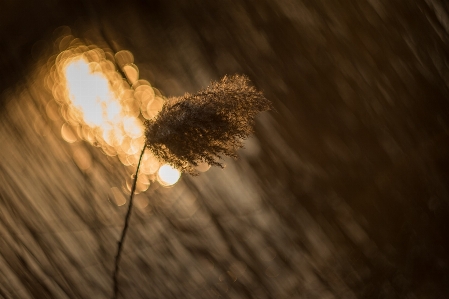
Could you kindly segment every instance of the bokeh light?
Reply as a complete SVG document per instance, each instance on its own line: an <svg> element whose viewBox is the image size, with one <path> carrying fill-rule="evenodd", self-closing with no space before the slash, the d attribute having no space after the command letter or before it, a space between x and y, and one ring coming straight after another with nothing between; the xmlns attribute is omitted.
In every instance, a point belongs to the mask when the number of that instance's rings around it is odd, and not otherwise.
<svg viewBox="0 0 449 299"><path fill-rule="evenodd" d="M162 166L161 166L158 172L158 180L161 185L165 186L169 186L173 185L179 180L180 176L180 172L176 169L172 168L170 165L166 164Z"/></svg>
<svg viewBox="0 0 449 299"><path fill-rule="evenodd" d="M54 99L46 104L46 111L49 118L54 121L64 120L60 130L62 138L69 143L75 144L81 140L85 141L99 148L108 156L117 156L118 160L125 166L135 168L145 141L143 121L155 117L162 108L165 100L164 96L147 81L139 78L139 69L134 63L134 55L129 51L120 51L113 55L93 45L87 46L72 36L66 36L61 41L59 47L62 52L51 58L47 64L49 71L45 81L47 86L52 92ZM143 157L140 170L138 186L138 192L144 192L155 178L159 169L158 181L165 186L173 185L179 180L180 173L166 166L160 170L162 164L148 150ZM85 170L92 164L84 161L78 152L73 158Z"/></svg>

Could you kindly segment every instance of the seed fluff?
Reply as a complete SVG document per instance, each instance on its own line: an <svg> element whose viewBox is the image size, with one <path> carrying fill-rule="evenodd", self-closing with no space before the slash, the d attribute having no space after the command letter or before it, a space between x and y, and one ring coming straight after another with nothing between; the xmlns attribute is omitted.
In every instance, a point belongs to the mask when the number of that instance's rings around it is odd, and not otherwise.
<svg viewBox="0 0 449 299"><path fill-rule="evenodd" d="M225 156L236 157L236 150L243 147L243 141L253 132L256 114L271 109L271 103L264 97L262 93L251 86L248 77L240 75L226 76L217 82L213 82L206 88L194 94L186 94L181 97L171 98L166 101L159 114L154 119L145 121L145 145L155 156L181 171L196 175L195 167L200 163L204 162L210 165L224 167L220 160Z"/></svg>

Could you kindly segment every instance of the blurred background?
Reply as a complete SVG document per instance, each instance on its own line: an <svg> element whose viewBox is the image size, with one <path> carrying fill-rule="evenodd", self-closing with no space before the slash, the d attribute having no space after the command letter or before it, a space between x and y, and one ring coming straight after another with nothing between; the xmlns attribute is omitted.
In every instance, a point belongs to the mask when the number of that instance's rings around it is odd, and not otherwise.
<svg viewBox="0 0 449 299"><path fill-rule="evenodd" d="M246 74L273 104L276 109L258 116L254 136L247 140L238 160L226 159L226 169L212 168L195 178L184 174L171 188L159 180L156 170L148 172L137 195L120 265L119 284L121 298L449 298L449 27L449 6L444 0L389 1L255 0L186 1L132 0L122 1L2 0L0 10L0 298L111 298L113 289L112 276L116 251L126 214L135 150L125 156L83 135L82 126L67 117L55 63L63 61L58 54L76 46L95 51L94 59L100 60L115 78L128 78L121 88L137 91L136 84L148 85L153 97L162 99L194 92L225 75Z"/></svg>

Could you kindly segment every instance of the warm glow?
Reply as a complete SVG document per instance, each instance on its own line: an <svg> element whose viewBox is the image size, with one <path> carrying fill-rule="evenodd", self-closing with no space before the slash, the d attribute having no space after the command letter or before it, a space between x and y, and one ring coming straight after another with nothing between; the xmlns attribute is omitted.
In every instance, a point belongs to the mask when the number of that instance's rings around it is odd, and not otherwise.
<svg viewBox="0 0 449 299"><path fill-rule="evenodd" d="M113 200L117 206L121 206L125 204L126 203L126 199L122 192L121 192L119 188L115 187L113 187L111 188L112 198Z"/></svg>
<svg viewBox="0 0 449 299"><path fill-rule="evenodd" d="M202 162L198 164L199 165L195 167L196 170L200 172L205 172L209 170L211 166L207 163L206 162Z"/></svg>
<svg viewBox="0 0 449 299"><path fill-rule="evenodd" d="M157 90L157 96L149 81L139 79L139 69L134 63L134 57L130 51L121 51L116 53L114 57L101 49L91 46L83 45L77 38L71 41L67 39L64 45L65 50L60 53L52 62L46 81L47 85L51 90L55 100L47 103L46 111L50 119L58 121L62 115L64 122L61 128L61 137L68 142L76 144L80 139L101 148L106 155L116 156L123 165L136 168L140 153L144 145L144 129L143 120L155 117L162 107L165 99ZM142 171L139 176L138 191L143 192L148 188L150 179L155 180L155 174L159 169L158 181L165 186L176 184L181 174L167 166L160 167L161 163L151 154L145 154L142 163ZM74 160L80 168L85 169L90 167L90 161L78 152L73 156ZM118 195L113 195L117 204L123 204ZM117 67L126 75L124 79L117 70Z"/></svg>
<svg viewBox="0 0 449 299"><path fill-rule="evenodd" d="M181 174L178 170L173 168L169 165L166 164L161 167L160 168L158 172L158 179L161 184L165 186L170 186L176 183L179 179Z"/></svg>
<svg viewBox="0 0 449 299"><path fill-rule="evenodd" d="M80 58L69 63L65 71L65 75L67 82L67 87L69 94L69 98L76 109L78 109L82 114L84 121L90 126L100 126L108 120L108 113L112 106L114 110L119 109L119 105L116 104L117 100L113 98L112 92L109 90L108 81L101 73L93 73L90 71L88 62L81 58ZM121 111L112 111L115 115Z"/></svg>
<svg viewBox="0 0 449 299"><path fill-rule="evenodd" d="M77 138L75 134L72 130L70 126L66 123L64 123L61 128L61 135L63 139L69 143L72 143L77 141Z"/></svg>

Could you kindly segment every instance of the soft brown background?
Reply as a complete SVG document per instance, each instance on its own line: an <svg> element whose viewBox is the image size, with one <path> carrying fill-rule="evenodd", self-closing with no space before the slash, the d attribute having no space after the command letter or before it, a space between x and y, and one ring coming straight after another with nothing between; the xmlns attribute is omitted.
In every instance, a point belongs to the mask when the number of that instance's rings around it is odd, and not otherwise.
<svg viewBox="0 0 449 299"><path fill-rule="evenodd" d="M274 104L276 110L259 116L255 137L249 140L238 161L228 160L226 170L213 169L194 179L185 175L177 185L168 189L152 184L147 192L138 195L121 264L120 282L121 298L449 298L449 163L448 4L441 0L293 1L286 0L158 1L3 1L0 5L0 86L1 90L0 136L0 298L109 298L112 294L112 273L116 248L127 206L117 207L111 200L111 187L121 188L129 174L116 158L107 158L100 150L82 142L67 144L60 136L61 120L50 120L44 106L53 96L41 83L46 71L41 66L55 50L53 39L69 25L73 35L114 51L125 49L132 51L141 76L170 97L195 91L226 74L245 73ZM80 155L92 163L86 172L74 162Z"/></svg>

